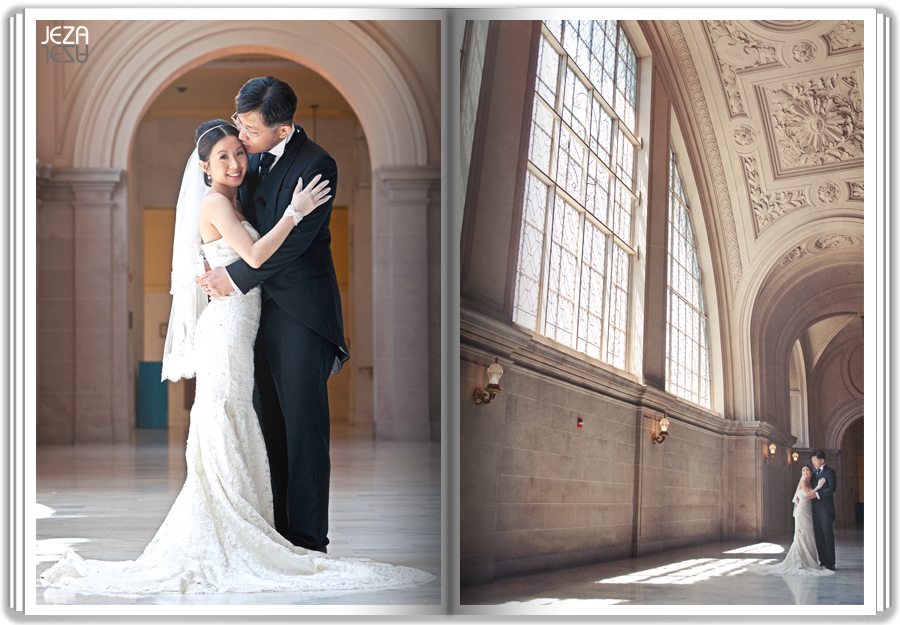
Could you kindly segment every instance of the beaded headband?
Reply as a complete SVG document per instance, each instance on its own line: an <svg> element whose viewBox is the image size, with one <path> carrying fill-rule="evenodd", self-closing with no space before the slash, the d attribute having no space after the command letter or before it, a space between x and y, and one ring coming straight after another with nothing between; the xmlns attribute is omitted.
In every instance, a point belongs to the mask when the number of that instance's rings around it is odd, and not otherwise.
<svg viewBox="0 0 900 625"><path fill-rule="evenodd" d="M212 130L220 127L231 126L228 124L220 124L218 125L210 128L205 131L197 139L195 147L199 147L199 142L203 137L207 133Z"/></svg>

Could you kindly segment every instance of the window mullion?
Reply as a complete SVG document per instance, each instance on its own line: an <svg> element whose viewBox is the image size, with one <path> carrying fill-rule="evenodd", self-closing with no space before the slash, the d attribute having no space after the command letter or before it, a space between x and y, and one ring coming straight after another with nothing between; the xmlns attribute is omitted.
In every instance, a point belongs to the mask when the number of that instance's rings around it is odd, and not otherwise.
<svg viewBox="0 0 900 625"><path fill-rule="evenodd" d="M567 56L563 50L557 50L558 55L557 80L555 92L555 100L552 107L553 122L551 132L550 156L547 175L548 182L547 201L545 215L545 225L542 258L542 268L540 274L538 314L536 326L540 334L546 334L545 327L549 288L550 256L552 241L553 214L555 210L556 188L556 170L558 163L559 140L561 128L561 122L560 110L562 106L564 83L564 70ZM548 40L555 49L553 36Z"/></svg>
<svg viewBox="0 0 900 625"><path fill-rule="evenodd" d="M603 283L603 298L602 313L600 355L602 360L607 361L606 354L607 354L609 337L609 324L610 304L612 289L612 279L611 275L612 267L613 242L612 237L606 236L605 241Z"/></svg>

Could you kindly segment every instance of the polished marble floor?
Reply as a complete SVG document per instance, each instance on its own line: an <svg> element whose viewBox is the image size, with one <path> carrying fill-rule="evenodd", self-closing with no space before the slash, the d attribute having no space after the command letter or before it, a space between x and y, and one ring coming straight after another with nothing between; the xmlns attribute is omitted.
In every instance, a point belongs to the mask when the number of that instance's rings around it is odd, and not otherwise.
<svg viewBox="0 0 900 625"><path fill-rule="evenodd" d="M42 587L38 578L69 547L85 558L117 560L135 559L154 536L185 480L184 436L164 430L137 430L137 443L130 445L50 446L37 448L37 604L87 605L104 604L217 605L261 604L278 605L441 605L441 555L440 444L427 443L388 443L343 439L333 440L330 515L329 554L355 556L422 569L436 576L436 580L413 588L335 593L260 593L256 594L95 596L66 593Z"/></svg>
<svg viewBox="0 0 900 625"><path fill-rule="evenodd" d="M795 577L763 576L744 571L748 564L782 561L790 546L790 541L770 543L726 542L712 543L635 558L626 559L595 565L502 580L482 586L461 589L461 605L485 605L506 606L513 610L523 607L555 606L561 610L607 605L860 605L864 604L863 553L863 530L836 530L836 575L825 577Z"/></svg>

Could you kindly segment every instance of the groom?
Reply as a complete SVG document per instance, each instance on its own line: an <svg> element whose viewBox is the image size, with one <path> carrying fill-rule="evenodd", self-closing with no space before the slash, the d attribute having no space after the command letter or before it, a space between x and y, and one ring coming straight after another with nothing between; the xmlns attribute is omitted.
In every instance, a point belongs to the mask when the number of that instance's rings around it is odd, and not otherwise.
<svg viewBox="0 0 900 625"><path fill-rule="evenodd" d="M262 282L262 309L254 356L255 380L254 402L267 448L272 480L275 529L294 545L327 553L330 462L329 453L330 426L327 390L328 374L337 373L349 354L344 340L340 297L330 247L330 221L333 198L302 218L279 249L257 270L240 260L202 275L198 282L211 297L224 297L234 290L245 293ZM239 191L244 217L264 236L289 207L298 178L307 183L320 173L336 191L338 168L328 153L308 138L303 128L292 123L298 98L287 83L269 76L248 81L236 96L236 113L232 119L240 131L239 138L249 156L248 170Z"/></svg>
<svg viewBox="0 0 900 625"><path fill-rule="evenodd" d="M836 472L831 468L825 466L825 453L817 448L812 455L811 461L815 469L811 483L814 488L823 477L826 481L822 489L815 493L811 492L807 496L812 502L813 521L818 557L821 565L831 570L835 570L835 551L833 527L836 517L833 495L836 489Z"/></svg>

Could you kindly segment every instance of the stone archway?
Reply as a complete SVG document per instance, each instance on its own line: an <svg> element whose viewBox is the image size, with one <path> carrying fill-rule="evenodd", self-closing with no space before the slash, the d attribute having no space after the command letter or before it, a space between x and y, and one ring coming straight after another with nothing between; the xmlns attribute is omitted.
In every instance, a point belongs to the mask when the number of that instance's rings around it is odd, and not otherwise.
<svg viewBox="0 0 900 625"><path fill-rule="evenodd" d="M104 358L115 364L94 386L107 386L121 396L109 401L109 418L121 421L113 440L127 440L127 425L133 414L129 399L133 382L121 368L136 362L127 338L130 299L135 299L129 268L138 262L126 244L135 227L127 191L128 160L136 129L147 107L161 90L186 71L212 60L237 53L264 53L296 61L323 75L348 101L360 121L369 143L372 175L372 272L374 336L374 407L376 439L430 440L439 438L439 328L427 319L439 319L440 207L440 104L434 101L412 63L380 24L360 22L135 21L106 23L92 32L92 42L98 41L89 65L55 81L65 85L54 114L57 118L55 166L43 170L42 207L72 212L77 225L79 215L91 215L101 226L82 247L105 250L106 258L91 258L110 270L97 276L73 254L77 293L107 284L96 304L111 311L108 350L99 356L89 345L66 358L72 369ZM406 393L408 371L428 372L427 393ZM416 324L403 311L416 311ZM73 224L71 236L77 241L77 226ZM402 404L392 399L404 395Z"/></svg>
<svg viewBox="0 0 900 625"><path fill-rule="evenodd" d="M839 445L833 449L837 450L834 466L838 475L838 487L835 496L835 502L837 514L837 527L848 528L857 528L857 504L864 504L863 476L861 462L865 452L864 439L864 419L861 406L851 421L845 423L838 441Z"/></svg>

